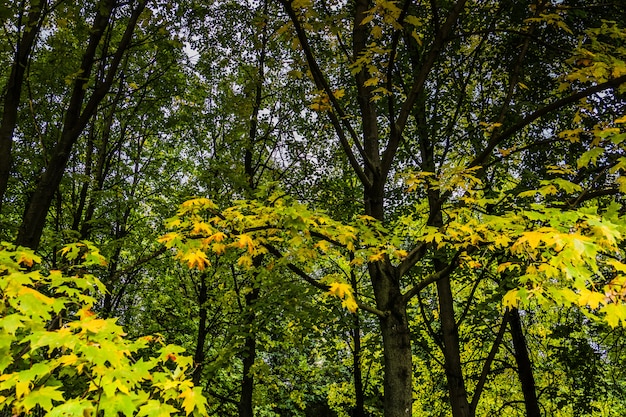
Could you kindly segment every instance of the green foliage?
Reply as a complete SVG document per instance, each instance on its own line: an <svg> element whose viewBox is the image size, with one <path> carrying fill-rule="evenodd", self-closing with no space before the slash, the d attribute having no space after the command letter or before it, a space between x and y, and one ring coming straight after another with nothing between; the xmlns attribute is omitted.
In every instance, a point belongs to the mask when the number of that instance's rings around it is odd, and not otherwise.
<svg viewBox="0 0 626 417"><path fill-rule="evenodd" d="M177 346L164 344L159 337L147 336L133 341L125 338L125 333L114 319L100 319L92 310L98 293L105 290L99 279L83 271L94 263L101 264L104 260L90 243L82 243L66 247L62 250L73 263L74 274L69 275L59 270L45 271L40 264L41 259L30 250L4 243L0 249L0 292L2 299L0 312L0 409L9 410L12 414L29 413L36 409L44 410L50 416L75 415L136 416L205 415L205 400L200 391L186 376L193 366L191 358L181 355L183 349Z"/></svg>

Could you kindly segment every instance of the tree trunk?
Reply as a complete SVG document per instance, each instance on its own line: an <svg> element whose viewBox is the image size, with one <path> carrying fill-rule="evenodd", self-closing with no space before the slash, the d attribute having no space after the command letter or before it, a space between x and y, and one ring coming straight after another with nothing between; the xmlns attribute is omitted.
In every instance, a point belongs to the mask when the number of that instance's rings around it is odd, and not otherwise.
<svg viewBox="0 0 626 417"><path fill-rule="evenodd" d="M133 11L117 49L113 57L104 82L96 88L87 103L83 106L86 88L94 65L96 51L109 23L113 7L117 4L117 0L103 0L96 9L98 10L93 24L89 41L81 62L81 76L76 78L66 114L60 139L53 151L49 162L27 206L18 234L16 244L36 249L39 243L51 202L64 174L72 149L88 122L94 115L100 102L107 94L113 82L123 55L129 46L139 16L145 7L146 1L141 1Z"/></svg>
<svg viewBox="0 0 626 417"><path fill-rule="evenodd" d="M454 303L449 275L437 282L437 287L439 300L443 348L445 369L452 413L453 417L469 417L473 415L472 411L470 407L464 382L460 354L460 345L457 326L454 313Z"/></svg>
<svg viewBox="0 0 626 417"><path fill-rule="evenodd" d="M365 417L364 402L364 395L361 365L361 343L360 330L361 332L359 311L354 312L352 332L353 345L353 374L355 393L355 406L353 410L352 417ZM356 275L353 271L350 276L351 280L351 285L355 293L355 296L358 296L357 287L358 289L358 284Z"/></svg>
<svg viewBox="0 0 626 417"><path fill-rule="evenodd" d="M27 20L24 26L24 32L16 46L14 60L11 67L11 71L4 90L5 91L3 103L2 120L0 124L0 211L1 213L3 199L7 188L11 170L12 159L11 155L14 131L17 124L17 115L19 106L21 102L21 94L24 76L36 38L40 30L47 5L47 0L41 0L38 2L34 1L29 10Z"/></svg>
<svg viewBox="0 0 626 417"><path fill-rule="evenodd" d="M256 336L253 331L252 327L255 321L255 317L253 304L259 298L259 288L255 287L252 291L246 294L245 299L245 306L247 310L245 318L245 323L247 335L245 339L244 350L242 353L243 371L241 393L239 405L239 417L253 417L253 400L254 378L251 372L256 358Z"/></svg>
<svg viewBox="0 0 626 417"><path fill-rule="evenodd" d="M208 289L206 284L207 276L203 273L200 277L200 284L197 291L197 299L199 307L199 314L196 341L196 346L194 354L194 370L192 376L192 380L194 385L198 386L201 379L205 355L205 350L204 352L207 334L207 307L206 303L208 298Z"/></svg>
<svg viewBox="0 0 626 417"><path fill-rule="evenodd" d="M391 273L382 270L383 263L370 264L370 275L374 283L377 306L381 311L387 311L388 315L379 319L382 336L384 360L384 417L404 417L411 416L412 410L412 356L410 340L410 334L406 309L406 304L403 298L397 281Z"/></svg>
<svg viewBox="0 0 626 417"><path fill-rule="evenodd" d="M536 394L536 390L531 361L528 352L525 336L523 330L519 312L515 307L510 312L509 322L515 354L515 358L523 394L527 417L540 417L541 415L538 399Z"/></svg>

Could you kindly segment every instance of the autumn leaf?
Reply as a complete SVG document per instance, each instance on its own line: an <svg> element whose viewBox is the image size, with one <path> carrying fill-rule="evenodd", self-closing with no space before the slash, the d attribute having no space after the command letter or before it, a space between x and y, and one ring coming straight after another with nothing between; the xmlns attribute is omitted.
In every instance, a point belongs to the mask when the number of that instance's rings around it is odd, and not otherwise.
<svg viewBox="0 0 626 417"><path fill-rule="evenodd" d="M253 266L253 262L251 257L250 256L244 255L245 256L241 256L238 260L237 265L246 268L250 268Z"/></svg>
<svg viewBox="0 0 626 417"><path fill-rule="evenodd" d="M199 250L195 250L184 254L181 259L186 262L190 269L196 267L200 270L204 270L206 266L210 265L210 262L206 255L203 251Z"/></svg>
<svg viewBox="0 0 626 417"><path fill-rule="evenodd" d="M513 308L517 307L518 303L519 303L518 290L514 289L507 292L504 296L502 300L502 303L505 308L509 307Z"/></svg>
<svg viewBox="0 0 626 417"><path fill-rule="evenodd" d="M333 282L329 287L328 293L341 299L342 299L342 306L346 308L351 312L354 313L358 306L356 301L353 295L351 286L347 284L338 282Z"/></svg>
<svg viewBox="0 0 626 417"><path fill-rule="evenodd" d="M578 306L588 306L593 309L598 308L600 304L604 302L606 297L603 293L592 291L584 289L580 293L578 300Z"/></svg>
<svg viewBox="0 0 626 417"><path fill-rule="evenodd" d="M369 255L368 260L371 262L376 262L384 260L385 254L386 254L385 251L382 251Z"/></svg>
<svg viewBox="0 0 626 417"><path fill-rule="evenodd" d="M201 391L201 387L195 387L186 390L180 394L179 398L183 398L182 406L184 411L187 416L195 410L201 415L206 415L206 398L202 396Z"/></svg>
<svg viewBox="0 0 626 417"><path fill-rule="evenodd" d="M252 239L249 235L245 234L240 234L242 235L239 235L238 239L234 244L235 247L242 248L247 248L248 251L251 255L254 251L255 245Z"/></svg>

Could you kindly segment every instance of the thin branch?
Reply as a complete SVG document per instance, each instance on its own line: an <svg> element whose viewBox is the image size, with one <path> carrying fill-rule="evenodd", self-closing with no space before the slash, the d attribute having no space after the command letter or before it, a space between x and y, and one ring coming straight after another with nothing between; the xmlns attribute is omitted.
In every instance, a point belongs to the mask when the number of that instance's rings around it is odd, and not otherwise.
<svg viewBox="0 0 626 417"><path fill-rule="evenodd" d="M393 160L397 152L397 150L402 139L402 134L398 131L395 120L395 103L393 94L390 94L387 100L390 130L389 140L386 148L383 153L382 164L382 173L386 176L390 169ZM395 64L395 59L399 42L402 34L402 30L396 30L393 37L391 49L389 53L387 72L386 88L390 93L393 89L393 71ZM408 0L405 2L397 22L402 25L412 1Z"/></svg>
<svg viewBox="0 0 626 417"><path fill-rule="evenodd" d="M474 392L470 406L471 410L475 412L479 400L483 390L492 364L498 351L504 335L509 316L509 310L507 309L503 317L500 327L493 344L483 366L481 373Z"/></svg>
<svg viewBox="0 0 626 417"><path fill-rule="evenodd" d="M428 244L422 242L421 244L412 249L402 262L398 265L397 270L398 276L402 277L423 257L426 251Z"/></svg>
<svg viewBox="0 0 626 417"><path fill-rule="evenodd" d="M286 265L290 270L309 284L318 289L325 292L329 290L329 286L312 277L300 268L289 262ZM363 310L374 314L380 317L387 317L390 313L384 312L373 307L356 300L358 307ZM278 259L282 259L284 258L281 252L271 244L266 244L262 245L268 250L268 252Z"/></svg>
<svg viewBox="0 0 626 417"><path fill-rule="evenodd" d="M452 259L448 265L444 268L436 272L431 274L422 280L411 288L403 295L403 299L405 303L408 303L411 298L418 294L421 290L425 288L429 285L438 281L450 275L453 270L457 267L457 263L460 252L457 252Z"/></svg>
<svg viewBox="0 0 626 417"><path fill-rule="evenodd" d="M523 119L498 135L493 135L486 148L467 166L469 168L483 164L487 159L496 146L520 131L538 119L549 114L554 111L576 102L593 94L606 90L617 87L626 82L626 74L619 77L587 88L557 100L539 109L523 118Z"/></svg>
<svg viewBox="0 0 626 417"><path fill-rule="evenodd" d="M450 12L444 23L437 32L430 51L421 67L421 69L417 75L405 102L400 111L396 124L398 132L400 135L405 127L412 108L422 89L425 83L427 78L431 71L435 62L439 56L444 45L450 36L451 31L464 7L467 0L459 0L454 6Z"/></svg>
<svg viewBox="0 0 626 417"><path fill-rule="evenodd" d="M343 149L347 156L353 169L363 184L367 186L371 185L369 180L362 169L352 150L352 148L345 134L344 129L348 132L366 166L371 167L371 163L367 158L362 145L359 140L358 136L349 122L346 114L334 94L322 72L314 55L305 32L289 0L279 0L284 7L293 25L304 53L315 84L317 89L325 92L329 99L334 111L327 112L333 126L338 136Z"/></svg>

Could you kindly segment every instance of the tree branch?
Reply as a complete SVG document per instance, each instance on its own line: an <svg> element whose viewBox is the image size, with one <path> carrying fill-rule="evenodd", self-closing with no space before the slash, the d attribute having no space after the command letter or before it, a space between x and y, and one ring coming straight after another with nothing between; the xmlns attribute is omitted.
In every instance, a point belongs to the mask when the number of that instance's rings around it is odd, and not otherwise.
<svg viewBox="0 0 626 417"><path fill-rule="evenodd" d="M486 148L467 166L469 168L483 164L487 159L495 147L505 140L509 138L538 119L566 106L596 93L613 88L617 87L626 82L626 74L619 77L587 88L557 100L524 117L523 119L498 135L493 135Z"/></svg>
<svg viewBox="0 0 626 417"><path fill-rule="evenodd" d="M289 262L285 264L290 270L309 284L322 291L327 292L331 288L327 285L312 277L300 268ZM380 317L387 317L390 312L384 312L361 302L357 299L356 301L359 308L374 314ZM271 254L278 259L284 258L281 252L271 244L262 244L268 251Z"/></svg>
<svg viewBox="0 0 626 417"><path fill-rule="evenodd" d="M408 303L409 300L416 295L423 289L429 285L438 281L450 275L452 271L456 268L458 258L461 252L457 252L453 258L447 266L439 271L429 275L407 291L403 296L404 303Z"/></svg>
<svg viewBox="0 0 626 417"><path fill-rule="evenodd" d="M453 7L441 28L437 32L433 44L427 57L421 68L401 109L396 124L396 128L401 136L405 127L412 108L422 89L430 72L444 45L449 37L453 27L462 11L467 0L459 0Z"/></svg>
<svg viewBox="0 0 626 417"><path fill-rule="evenodd" d="M371 168L371 163L367 158L362 145L359 140L357 135L353 128L349 122L346 114L336 98L328 82L324 76L314 56L306 34L289 0L279 0L284 7L294 27L297 36L304 53L315 84L317 89L325 92L329 99L334 111L329 111L328 115L338 136L343 149L350 162L352 167L362 183L367 186L371 185L369 180L362 169L352 150L352 148L345 134L344 129L348 132L365 164Z"/></svg>
<svg viewBox="0 0 626 417"><path fill-rule="evenodd" d="M487 377L489 373L491 365L493 362L501 344L508 320L509 316L509 310L507 309L504 315L499 329L491 349L485 361L471 401L470 408L475 412L479 400L485 385Z"/></svg>

